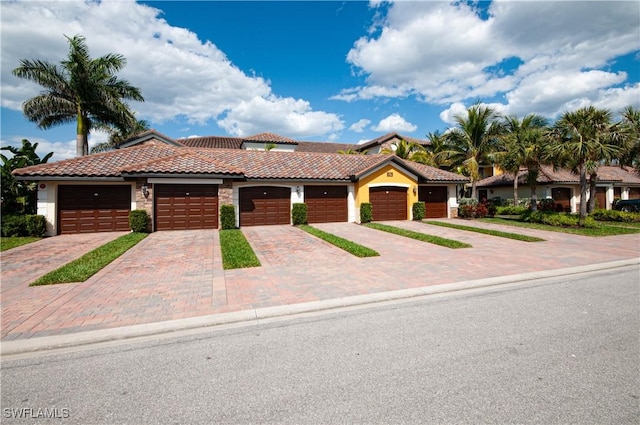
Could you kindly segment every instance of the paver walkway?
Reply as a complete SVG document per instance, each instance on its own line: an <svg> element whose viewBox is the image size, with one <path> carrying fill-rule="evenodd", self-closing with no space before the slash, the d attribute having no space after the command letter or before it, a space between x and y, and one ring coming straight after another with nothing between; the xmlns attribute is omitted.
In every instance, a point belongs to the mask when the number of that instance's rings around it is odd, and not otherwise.
<svg viewBox="0 0 640 425"><path fill-rule="evenodd" d="M640 234L595 238L472 222L466 224L543 237L547 242L529 243L407 221L388 223L399 227L467 242L474 247L455 250L386 233L349 223L331 223L315 225L321 229L377 250L380 257L357 258L292 226L247 227L242 230L262 263L262 267L233 270L222 270L218 230L155 232L86 282L40 287L28 287L28 283L64 260L81 254L120 234L87 234L84 246L62 236L43 240L36 245L3 252L1 280L2 341L133 325L249 309L329 299L401 289L578 266L627 259L637 259L640 255ZM24 254L31 252L43 259L43 265Z"/></svg>

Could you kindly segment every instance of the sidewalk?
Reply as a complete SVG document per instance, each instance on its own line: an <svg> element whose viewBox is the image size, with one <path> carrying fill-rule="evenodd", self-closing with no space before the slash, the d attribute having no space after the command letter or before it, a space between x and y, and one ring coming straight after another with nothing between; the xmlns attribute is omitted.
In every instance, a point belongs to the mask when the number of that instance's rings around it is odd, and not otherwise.
<svg viewBox="0 0 640 425"><path fill-rule="evenodd" d="M589 267L612 267L606 263L628 260L618 264L637 264L640 256L640 234L595 238L498 226L502 230L542 237L546 242L528 243L406 221L389 223L396 226L471 243L474 247L454 250L389 234L353 224L335 223L316 225L322 229L380 251L380 257L356 258L292 226L249 227L242 229L262 263L262 267L227 271L222 269L218 235L216 230L154 233L86 282L42 287L27 287L34 276L26 271L22 277L8 255L2 255L2 352L18 343L37 345L37 340L56 345L56 340L72 341L76 333L81 340L93 331L99 331L107 338L120 338L145 332L242 320L253 320L262 315L276 315L420 295L462 285L485 285L521 279L546 273L574 272ZM496 227L482 223L472 223L484 227Z"/></svg>

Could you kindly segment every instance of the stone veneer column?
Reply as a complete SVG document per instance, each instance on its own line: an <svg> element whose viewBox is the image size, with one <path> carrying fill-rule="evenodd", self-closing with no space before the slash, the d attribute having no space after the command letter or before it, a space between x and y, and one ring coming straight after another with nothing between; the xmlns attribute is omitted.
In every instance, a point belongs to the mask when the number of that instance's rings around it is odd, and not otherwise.
<svg viewBox="0 0 640 425"><path fill-rule="evenodd" d="M153 230L152 229L153 217L153 184L148 184L145 177L136 179L135 201L136 205L136 209L141 209L146 210L150 218L149 223L149 231ZM142 192L142 185L147 185L149 194L146 199Z"/></svg>
<svg viewBox="0 0 640 425"><path fill-rule="evenodd" d="M221 205L233 205L233 193L232 180L228 179L224 179L222 184L218 186L218 212L219 213ZM218 227L221 228L222 225L220 221L220 214L218 214L219 217Z"/></svg>

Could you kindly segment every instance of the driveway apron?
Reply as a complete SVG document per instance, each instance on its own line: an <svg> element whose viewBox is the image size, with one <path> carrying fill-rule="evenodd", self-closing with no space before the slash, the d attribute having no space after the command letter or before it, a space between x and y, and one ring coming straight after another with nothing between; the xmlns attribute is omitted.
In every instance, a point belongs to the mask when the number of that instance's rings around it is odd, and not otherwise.
<svg viewBox="0 0 640 425"><path fill-rule="evenodd" d="M73 238L55 237L2 254L2 340L9 340L118 327L258 308L332 299L403 289L594 264L640 257L640 238L638 234L596 238L457 220L456 223L542 237L546 242L525 242L408 221L397 221L386 223L402 228L470 243L472 248L452 249L391 234L352 223L328 223L313 225L320 229L379 251L379 257L358 258L293 226L269 226L247 227L241 229L261 262L260 267L223 271L218 230L172 231L154 233L85 282L43 287L27 287L34 275L29 268L40 259L48 265L40 270L55 268L65 255L76 257L119 234L87 236L85 246ZM16 259L22 257L22 267Z"/></svg>

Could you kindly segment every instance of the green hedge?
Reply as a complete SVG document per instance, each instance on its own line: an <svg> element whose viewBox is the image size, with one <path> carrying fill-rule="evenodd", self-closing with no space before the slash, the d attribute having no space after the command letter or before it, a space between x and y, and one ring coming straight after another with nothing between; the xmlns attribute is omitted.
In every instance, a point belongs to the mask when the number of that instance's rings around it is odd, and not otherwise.
<svg viewBox="0 0 640 425"><path fill-rule="evenodd" d="M413 216L413 220L419 221L423 220L426 214L426 206L424 201L418 201L413 204L412 207Z"/></svg>
<svg viewBox="0 0 640 425"><path fill-rule="evenodd" d="M521 220L525 222L538 223L554 226L563 227L578 227L579 217L580 216L572 214L550 212L548 211L536 211L534 212L529 210L521 216ZM587 216L583 224L583 227L590 228L596 228L598 225L592 216Z"/></svg>
<svg viewBox="0 0 640 425"><path fill-rule="evenodd" d="M220 212L221 226L222 230L226 230L235 229L235 209L233 205L227 205L229 204L220 206Z"/></svg>
<svg viewBox="0 0 640 425"><path fill-rule="evenodd" d="M360 208L360 219L361 223L368 223L372 221L372 204L370 203L361 203Z"/></svg>
<svg viewBox="0 0 640 425"><path fill-rule="evenodd" d="M527 207L521 206L515 206L512 205L508 206L498 206L496 209L496 215L521 215L525 213L528 209Z"/></svg>
<svg viewBox="0 0 640 425"><path fill-rule="evenodd" d="M132 231L136 233L148 233L150 220L149 216L146 210L141 209L138 209L130 211L129 216L129 224Z"/></svg>
<svg viewBox="0 0 640 425"><path fill-rule="evenodd" d="M4 237L22 237L26 236L43 237L46 233L46 220L44 216L40 215L28 215L7 215L2 217L1 234Z"/></svg>
<svg viewBox="0 0 640 425"><path fill-rule="evenodd" d="M632 213L615 210L610 210L596 209L591 215L595 220L600 221L627 222L640 222L640 213Z"/></svg>
<svg viewBox="0 0 640 425"><path fill-rule="evenodd" d="M292 217L293 225L300 225L307 224L307 205L304 203L294 203L292 206Z"/></svg>

